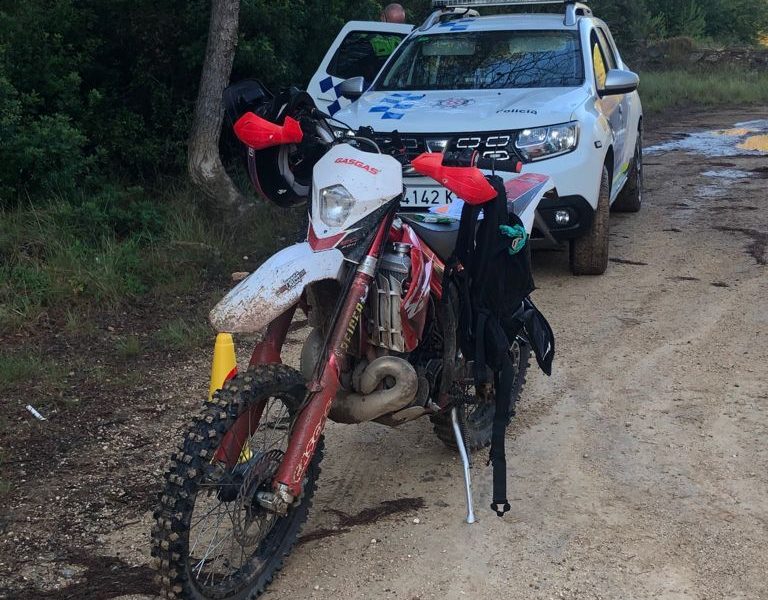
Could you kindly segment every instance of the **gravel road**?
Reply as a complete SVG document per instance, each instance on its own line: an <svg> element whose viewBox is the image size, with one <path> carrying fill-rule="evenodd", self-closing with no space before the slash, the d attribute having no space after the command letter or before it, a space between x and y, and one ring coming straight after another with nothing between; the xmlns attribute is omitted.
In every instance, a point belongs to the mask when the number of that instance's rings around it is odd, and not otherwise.
<svg viewBox="0 0 768 600"><path fill-rule="evenodd" d="M489 511L491 475L483 454L475 457L473 473L478 523L466 525L460 462L434 436L426 419L392 430L377 425L328 427L321 483L303 539L264 598L447 600L472 599L768 599L768 326L768 155L705 156L672 149L646 156L646 203L638 215L611 215L611 264L603 277L575 278L568 273L567 252L535 253L536 300L555 328L559 351L551 379L533 368L507 442L511 512L502 520ZM766 109L691 113L648 129L647 145L678 139L690 131L730 128L741 122L767 117ZM138 567L148 562L149 513L98 539L95 549L102 555L120 555L122 564ZM157 434L163 446L181 422L180 418ZM88 597L62 589L47 598ZM300 331L291 342L292 357L298 354ZM197 375L190 382L205 387L204 377ZM747 173L736 177L721 174L723 170ZM174 404L176 397L163 397L157 402ZM42 574L32 569L28 578L33 581Z"/></svg>

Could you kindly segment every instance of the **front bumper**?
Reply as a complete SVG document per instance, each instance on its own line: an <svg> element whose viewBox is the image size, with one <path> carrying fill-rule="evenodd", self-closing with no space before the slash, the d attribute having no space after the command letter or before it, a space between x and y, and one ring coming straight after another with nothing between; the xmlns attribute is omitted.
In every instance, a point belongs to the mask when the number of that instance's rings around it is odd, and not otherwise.
<svg viewBox="0 0 768 600"><path fill-rule="evenodd" d="M581 237L590 229L594 215L594 209L586 199L580 195L559 196L556 189L545 195L537 208L531 239L533 248L557 247L561 242ZM404 186L424 186L435 187L436 181L420 176L404 177ZM558 225L555 220L556 211L566 210L569 214L570 218L568 225ZM427 207L403 207L403 212L424 212ZM505 173L497 173L506 179Z"/></svg>
<svg viewBox="0 0 768 600"><path fill-rule="evenodd" d="M543 198L538 207L531 238L532 246L536 248L557 246L561 242L577 238L586 234L591 227L594 216L594 209L584 197L576 195L568 196L559 196L555 193L550 193ZM558 224L555 219L555 214L559 211L567 212L570 218L568 224Z"/></svg>

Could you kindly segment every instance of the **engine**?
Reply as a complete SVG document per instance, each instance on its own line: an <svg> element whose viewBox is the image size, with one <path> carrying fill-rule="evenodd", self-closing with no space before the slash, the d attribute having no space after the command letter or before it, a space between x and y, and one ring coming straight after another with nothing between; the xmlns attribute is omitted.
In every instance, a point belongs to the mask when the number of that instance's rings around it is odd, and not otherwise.
<svg viewBox="0 0 768 600"><path fill-rule="evenodd" d="M407 292L411 269L410 244L396 242L388 246L380 259L379 268L377 276L369 297L369 317L367 330L369 334L369 343L375 346L399 353L406 353L401 314L401 307Z"/></svg>
<svg viewBox="0 0 768 600"><path fill-rule="evenodd" d="M430 401L430 384L422 370L417 371L407 355L416 343L423 328L424 310L421 315L420 327L411 330L411 340L416 342L409 348L406 339L406 329L411 321L403 322L403 316L409 320L407 299L412 288L412 244L395 242L388 245L380 257L378 272L369 292L364 325L357 330L368 336L368 343L377 350L364 356L350 355L346 369L341 373L342 389L338 392L330 411L329 418L339 423L355 423L374 421L391 426L396 426L436 410ZM324 337L320 334L323 324L316 318L309 321L314 328L304 345L301 358L302 372L306 379L310 379L315 363L321 354ZM418 289L429 298L429 281L425 274L423 285ZM317 300L314 295L309 300L313 309Z"/></svg>

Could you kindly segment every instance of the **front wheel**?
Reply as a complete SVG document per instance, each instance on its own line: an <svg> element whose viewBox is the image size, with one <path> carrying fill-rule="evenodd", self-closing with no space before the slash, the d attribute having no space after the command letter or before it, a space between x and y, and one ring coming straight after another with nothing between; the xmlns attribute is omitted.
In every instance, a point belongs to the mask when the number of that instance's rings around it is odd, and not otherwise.
<svg viewBox="0 0 768 600"><path fill-rule="evenodd" d="M452 391L453 401L458 407L459 422L464 434L465 442L471 452L490 446L495 410L495 395L491 394L486 398L479 398L475 392L473 380L455 381ZM512 343L510 352L515 370L515 378L512 388L511 406L514 407L520 396L524 384L530 357L530 346L519 338ZM447 446L453 449L457 448L450 412L444 412L431 417L435 434Z"/></svg>
<svg viewBox="0 0 768 600"><path fill-rule="evenodd" d="M273 478L286 451L292 424L305 395L304 380L298 372L282 365L260 365L252 368L228 382L214 396L188 429L180 450L171 460L152 531L152 550L164 597L196 600L251 600L262 593L291 550L307 517L320 469L322 441L318 445L304 482L302 495L283 518L265 509L257 501L257 493L271 491ZM243 434L244 444L233 452L226 435L235 427Z"/></svg>
<svg viewBox="0 0 768 600"><path fill-rule="evenodd" d="M590 229L585 236L571 241L570 250L570 257L571 269L574 275L601 275L607 270L609 256L609 223L610 201L610 182L608 169L604 166L602 170L598 201Z"/></svg>

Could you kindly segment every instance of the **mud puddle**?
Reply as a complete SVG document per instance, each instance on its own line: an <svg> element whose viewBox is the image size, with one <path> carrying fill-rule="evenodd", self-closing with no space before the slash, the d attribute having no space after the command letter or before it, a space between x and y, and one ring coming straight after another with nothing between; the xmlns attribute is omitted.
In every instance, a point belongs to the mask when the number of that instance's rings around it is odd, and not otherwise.
<svg viewBox="0 0 768 600"><path fill-rule="evenodd" d="M364 509L353 515L334 509L329 509L325 511L334 515L338 518L338 525L332 528L321 528L303 535L298 540L298 545L325 538L348 533L353 527L372 524L391 516L406 513L413 513L425 507L425 503L422 497L416 498L403 498L395 500L383 501L376 507Z"/></svg>
<svg viewBox="0 0 768 600"><path fill-rule="evenodd" d="M732 128L712 130L687 134L683 137L674 139L645 148L645 152L649 155L653 155L673 151L679 151L711 157L748 156L761 156L768 155L768 119L758 119L734 124Z"/></svg>

